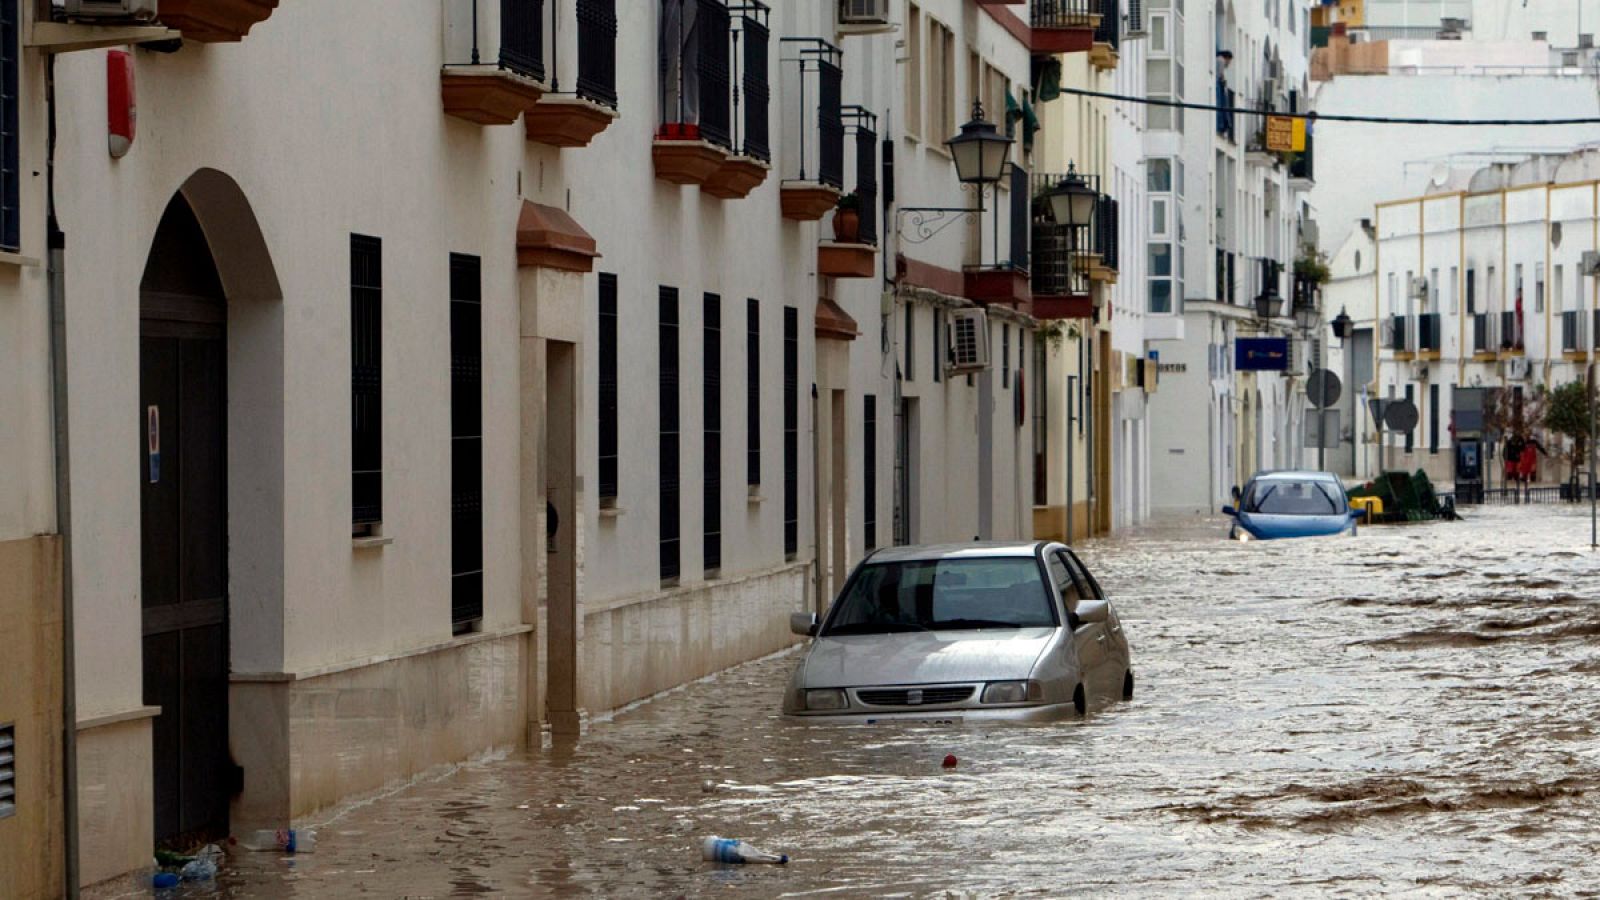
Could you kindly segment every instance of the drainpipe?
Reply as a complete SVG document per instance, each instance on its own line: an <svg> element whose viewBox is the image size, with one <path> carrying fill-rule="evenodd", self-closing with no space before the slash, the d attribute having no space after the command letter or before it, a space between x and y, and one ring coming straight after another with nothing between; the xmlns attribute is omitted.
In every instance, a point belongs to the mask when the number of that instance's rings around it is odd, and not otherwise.
<svg viewBox="0 0 1600 900"><path fill-rule="evenodd" d="M54 155L56 143L55 55L46 55L47 158L46 163L47 209L47 279L50 315L51 402L53 426L54 490L57 530L61 538L62 706L63 840L66 897L76 900L79 895L77 776L74 630L71 551L70 476L67 357L63 263L65 239L56 218L54 179Z"/></svg>

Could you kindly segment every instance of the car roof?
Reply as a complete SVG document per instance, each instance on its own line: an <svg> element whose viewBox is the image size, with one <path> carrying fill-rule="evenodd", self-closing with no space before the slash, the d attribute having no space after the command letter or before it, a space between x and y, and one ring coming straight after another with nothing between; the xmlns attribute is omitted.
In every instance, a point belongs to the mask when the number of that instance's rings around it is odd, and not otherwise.
<svg viewBox="0 0 1600 900"><path fill-rule="evenodd" d="M1332 473L1312 470L1270 470L1256 473L1251 480L1308 480L1339 481L1338 477Z"/></svg>
<svg viewBox="0 0 1600 900"><path fill-rule="evenodd" d="M866 561L870 563L920 561L947 559L967 559L1013 557L1033 557L1046 542L1040 541L974 541L950 543L891 547L876 552Z"/></svg>

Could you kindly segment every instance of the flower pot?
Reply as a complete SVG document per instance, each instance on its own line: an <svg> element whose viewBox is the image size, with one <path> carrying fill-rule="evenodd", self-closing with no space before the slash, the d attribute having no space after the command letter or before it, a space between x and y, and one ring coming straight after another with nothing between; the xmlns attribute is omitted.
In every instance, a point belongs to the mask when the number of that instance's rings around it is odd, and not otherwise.
<svg viewBox="0 0 1600 900"><path fill-rule="evenodd" d="M860 222L858 210L841 208L836 210L833 219L833 229L836 242L843 243L857 243L859 238L859 230Z"/></svg>

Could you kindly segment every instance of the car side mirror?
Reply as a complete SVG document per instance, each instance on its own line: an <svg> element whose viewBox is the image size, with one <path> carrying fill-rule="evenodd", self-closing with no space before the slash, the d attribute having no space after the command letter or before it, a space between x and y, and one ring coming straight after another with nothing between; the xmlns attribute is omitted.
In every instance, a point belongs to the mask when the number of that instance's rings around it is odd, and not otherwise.
<svg viewBox="0 0 1600 900"><path fill-rule="evenodd" d="M1106 623L1109 618L1109 602L1102 600L1080 600L1075 613L1082 623Z"/></svg>
<svg viewBox="0 0 1600 900"><path fill-rule="evenodd" d="M1233 505L1224 505L1221 509L1221 514L1228 516L1237 516L1237 511Z"/></svg>
<svg viewBox="0 0 1600 900"><path fill-rule="evenodd" d="M789 626L792 633L802 636L815 636L818 626L818 618L815 613L803 612L790 613Z"/></svg>

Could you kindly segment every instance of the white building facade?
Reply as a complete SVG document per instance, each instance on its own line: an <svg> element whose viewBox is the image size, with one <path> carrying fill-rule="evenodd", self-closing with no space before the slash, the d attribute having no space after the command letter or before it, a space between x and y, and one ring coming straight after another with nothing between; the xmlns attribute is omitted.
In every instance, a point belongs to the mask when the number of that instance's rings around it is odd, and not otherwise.
<svg viewBox="0 0 1600 900"><path fill-rule="evenodd" d="M892 542L1021 537L1030 533L1032 425L1022 395L1035 338L1027 308L974 289L965 266L1012 262L1012 215L903 242L899 207L966 205L944 142L967 120L972 100L1022 95L1030 81L1027 32L965 0L854 10L840 4L516 2L352 0L337 4L245 4L107 34L64 23L56 73L58 211L64 236L72 536L81 882L90 885L147 866L153 844L299 822L442 765L580 733L586 718L792 643L787 612L823 608L861 555ZM7 357L6 405L27 428L6 431L0 538L22 540L37 592L5 603L48 610L52 518L48 374L41 183L29 181L6 322L29 349ZM139 86L138 133L108 149L108 70ZM988 340L987 359L951 355L956 321ZM23 118L30 154L42 153L42 111ZM992 189L991 204L1025 192L1025 180ZM40 59L30 52L27 87L38 100ZM99 45L157 39L156 50Z"/></svg>
<svg viewBox="0 0 1600 900"><path fill-rule="evenodd" d="M1289 303L1295 292L1292 272L1310 217L1301 195L1312 186L1312 148L1288 155L1266 149L1264 112L1306 112L1309 6L1293 0L1268 0L1190 9L1175 1L1150 7L1149 88L1151 98L1206 103L1244 112L1150 109L1145 142L1151 213L1146 238L1149 260L1147 308L1163 378L1152 411L1153 494L1158 510L1177 513L1209 512L1227 501L1230 490L1258 470L1289 465L1299 458L1305 348L1292 337ZM1277 339L1270 354L1283 368L1239 370L1240 340ZM1256 299L1271 290L1281 301L1265 320L1256 313Z"/></svg>

